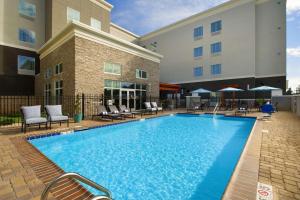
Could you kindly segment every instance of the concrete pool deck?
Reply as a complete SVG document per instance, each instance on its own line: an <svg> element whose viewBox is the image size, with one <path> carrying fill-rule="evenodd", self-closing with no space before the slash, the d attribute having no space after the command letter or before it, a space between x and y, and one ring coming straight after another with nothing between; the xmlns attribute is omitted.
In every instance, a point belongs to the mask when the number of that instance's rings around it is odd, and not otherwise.
<svg viewBox="0 0 300 200"><path fill-rule="evenodd" d="M249 137L246 147L229 184L223 199L256 199L256 191L257 181L272 185L274 193L274 199L300 199L300 159L299 155L300 151L300 119L291 113L287 112L274 113L270 121L257 120L256 125L252 132L251 137ZM0 128L0 200L21 199L19 200L34 199L39 199L46 182L45 177L41 171L50 170L49 163L38 169L32 165L28 157L24 156L25 152L20 150L20 145L16 144L16 139L24 138L24 134L20 133L18 128ZM70 129L85 127L98 126L110 123L96 120L86 120L79 124L71 124ZM62 127L56 126L51 130L42 130L32 129L25 136L55 132L56 128L60 131L66 130L64 124ZM56 199L74 199L70 194L61 196ZM175 110L175 111L161 113L166 114L186 111L184 110ZM82 199L88 199L88 195L81 195ZM256 113L252 113L248 116L256 116L261 114ZM148 115L142 117L156 117ZM58 195L52 195L52 199ZM42 159L44 163L46 159Z"/></svg>

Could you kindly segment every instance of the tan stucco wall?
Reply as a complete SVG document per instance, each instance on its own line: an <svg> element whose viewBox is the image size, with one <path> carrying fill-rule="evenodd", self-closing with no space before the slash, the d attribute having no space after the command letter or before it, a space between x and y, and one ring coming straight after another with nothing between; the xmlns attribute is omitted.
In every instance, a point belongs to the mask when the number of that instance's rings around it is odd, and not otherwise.
<svg viewBox="0 0 300 200"><path fill-rule="evenodd" d="M201 82L215 80L219 80L251 77L280 76L284 76L286 69L286 55L285 51L286 45L285 26L285 0L280 0L276 1L270 0L257 1L257 0L235 0L229 2L224 6L213 8L209 11L186 20L163 28L162 29L141 37L140 43L146 45L148 49L151 43L157 42L157 47L156 51L164 56L160 65L161 71L161 82L176 83ZM222 20L222 30L220 34L216 35L210 35L211 23L218 20ZM216 42L222 42L222 53L218 56L212 56L210 53L210 45ZM202 39L194 41L193 34L194 28L202 25L204 28L204 35ZM211 64L222 64L222 71L221 75L211 75ZM203 57L200 59L194 59L193 54L193 48L203 46ZM197 66L203 66L203 77L193 77L193 68ZM281 30L276 29L280 26Z"/></svg>
<svg viewBox="0 0 300 200"><path fill-rule="evenodd" d="M256 76L266 76L274 74L286 74L286 0L279 0L277 1L267 1L256 6L256 65ZM280 2L280 4L277 3Z"/></svg>
<svg viewBox="0 0 300 200"><path fill-rule="evenodd" d="M51 16L48 16L52 19L47 21L51 21L47 26L46 31L47 29L47 33L48 38L47 39L56 35L57 34L66 26L67 22L67 7L69 7L76 10L80 12L80 22L90 25L90 21L91 17L92 17L100 21L101 21L101 25L102 31L109 32L110 30L110 12L107 10L88 0L54 0L56 1L52 1L51 7L52 11Z"/></svg>
<svg viewBox="0 0 300 200"><path fill-rule="evenodd" d="M45 38L45 11L44 13L45 2L40 0L27 0L28 4L29 3L35 4L36 8L36 17L32 19L23 16L19 14L19 0L0 0L0 44L11 46L20 46L27 47L31 49L38 49L44 44ZM19 41L19 28L25 28L35 32L36 38L35 44L29 44Z"/></svg>
<svg viewBox="0 0 300 200"><path fill-rule="evenodd" d="M127 41L132 42L134 43L138 38L138 37L131 34L113 25L111 25L110 28L110 34L111 34L119 38L123 39Z"/></svg>
<svg viewBox="0 0 300 200"><path fill-rule="evenodd" d="M36 79L36 95L42 95L44 90L44 86L47 81L45 79L45 75L47 67L51 66L54 68L56 64L63 63L63 73L59 76L54 76L49 80L52 84L52 89L54 93L54 81L60 78L64 81L63 91L65 95L74 95L78 93L93 94L103 94L104 88L104 80L106 79L126 81L151 85L151 94L148 95L159 97L159 63L154 62L104 45L85 39L76 36L59 47L45 57L41 59L41 72ZM117 63L122 65L122 75L112 75L104 73L104 62L110 62ZM146 80L136 79L135 74L135 69L142 69L148 72L148 79Z"/></svg>

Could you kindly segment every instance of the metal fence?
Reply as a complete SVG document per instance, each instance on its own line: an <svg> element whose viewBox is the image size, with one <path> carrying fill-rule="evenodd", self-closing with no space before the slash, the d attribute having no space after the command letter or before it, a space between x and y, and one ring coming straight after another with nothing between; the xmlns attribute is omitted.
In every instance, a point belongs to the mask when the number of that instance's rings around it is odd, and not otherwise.
<svg viewBox="0 0 300 200"><path fill-rule="evenodd" d="M119 99L112 99L103 95L95 95L83 94L75 96L62 96L58 97L56 96L52 97L42 96L0 96L0 127L5 126L19 126L21 123L20 107L24 106L28 106L41 105L42 116L45 116L45 105L62 105L63 113L68 115L72 118L75 113L75 102L78 101L80 102L80 109L84 119L90 119L93 115L98 114L99 105L107 105L109 99L113 104L117 105L121 104ZM144 102L149 101L155 101L166 109L171 109L185 106L185 102L182 102L177 99L161 99L157 97L148 96L143 98L138 101L139 105L133 104L136 106L132 108L130 103L128 109L132 110L137 108L142 110L144 107ZM133 101L137 101L134 98Z"/></svg>

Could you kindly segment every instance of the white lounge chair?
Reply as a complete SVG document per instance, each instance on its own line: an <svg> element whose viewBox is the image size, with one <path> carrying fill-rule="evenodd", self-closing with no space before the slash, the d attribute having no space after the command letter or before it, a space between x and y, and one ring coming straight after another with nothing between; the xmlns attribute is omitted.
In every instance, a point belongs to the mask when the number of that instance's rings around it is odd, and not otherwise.
<svg viewBox="0 0 300 200"><path fill-rule="evenodd" d="M36 105L38 106L22 106L20 110L22 119L22 123L21 130L22 132L24 129L24 133L26 133L27 126L28 127L32 125L38 125L40 129L40 125L42 124L45 124L47 130L47 119L43 117L41 117L41 105Z"/></svg>
<svg viewBox="0 0 300 200"><path fill-rule="evenodd" d="M50 130L53 123L60 123L60 126L62 122L66 122L68 127L69 127L69 116L65 115L62 114L62 106L60 105L46 105L45 108L47 116L48 121L50 124Z"/></svg>
<svg viewBox="0 0 300 200"><path fill-rule="evenodd" d="M151 106L157 110L158 111L163 111L163 108L162 107L158 107L157 103L155 102L151 102Z"/></svg>

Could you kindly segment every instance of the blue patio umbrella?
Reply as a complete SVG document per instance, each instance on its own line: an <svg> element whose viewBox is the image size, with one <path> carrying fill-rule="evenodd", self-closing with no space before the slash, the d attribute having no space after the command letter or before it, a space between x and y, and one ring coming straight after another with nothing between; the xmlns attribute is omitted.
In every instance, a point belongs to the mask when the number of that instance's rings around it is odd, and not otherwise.
<svg viewBox="0 0 300 200"><path fill-rule="evenodd" d="M252 91L267 91L278 90L281 88L277 88L268 86L259 86L261 87L256 87L249 90Z"/></svg>
<svg viewBox="0 0 300 200"><path fill-rule="evenodd" d="M201 88L198 89L191 92L192 93L211 93L211 91Z"/></svg>

